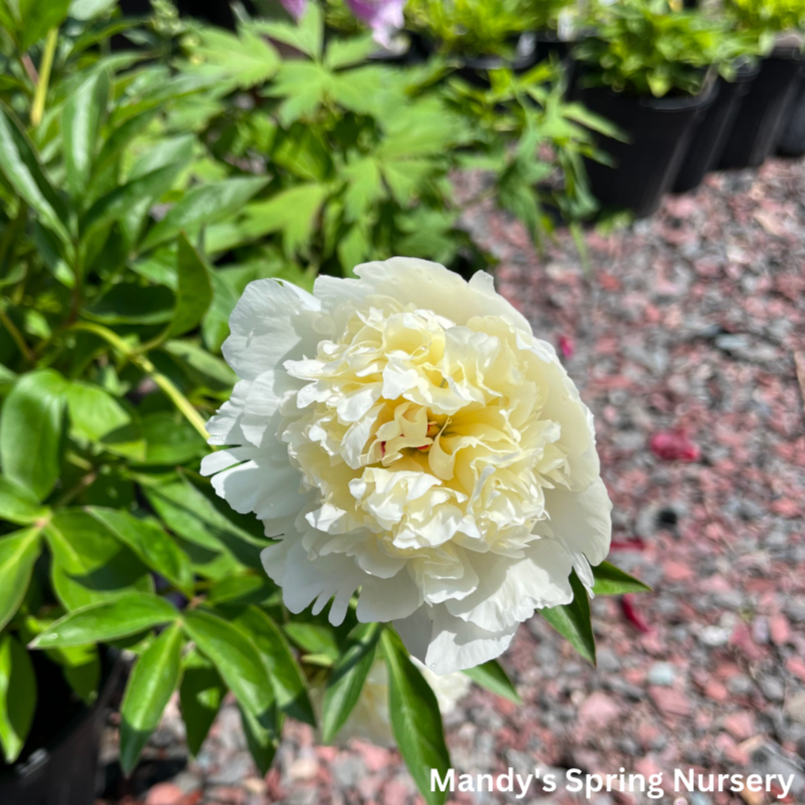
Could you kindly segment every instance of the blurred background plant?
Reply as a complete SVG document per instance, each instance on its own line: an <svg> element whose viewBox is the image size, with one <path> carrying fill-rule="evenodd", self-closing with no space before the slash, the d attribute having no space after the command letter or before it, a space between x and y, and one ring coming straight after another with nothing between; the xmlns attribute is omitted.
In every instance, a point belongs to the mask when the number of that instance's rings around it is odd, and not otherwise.
<svg viewBox="0 0 805 805"><path fill-rule="evenodd" d="M451 55L474 56L513 55L519 35L526 31L534 30L537 20L535 9L523 0L491 0L485 3L474 0L453 0L449 3L438 0L411 0L406 7L408 27L426 37L440 53Z"/></svg>
<svg viewBox="0 0 805 805"><path fill-rule="evenodd" d="M760 52L757 42L744 32L736 31L725 14L709 14L696 10L678 11L666 0L626 0L614 4L594 3L589 8L590 35L582 40L574 50L574 56L582 65L582 81L585 86L607 86L617 91L661 97L671 94L696 94L701 90L710 69L723 69L728 76L733 74L735 61L740 57L757 56Z"/></svg>
<svg viewBox="0 0 805 805"><path fill-rule="evenodd" d="M737 22L739 29L755 41L759 51L765 54L771 51L779 34L785 32L802 32L805 27L805 7L797 0L724 0L724 8L730 20Z"/></svg>

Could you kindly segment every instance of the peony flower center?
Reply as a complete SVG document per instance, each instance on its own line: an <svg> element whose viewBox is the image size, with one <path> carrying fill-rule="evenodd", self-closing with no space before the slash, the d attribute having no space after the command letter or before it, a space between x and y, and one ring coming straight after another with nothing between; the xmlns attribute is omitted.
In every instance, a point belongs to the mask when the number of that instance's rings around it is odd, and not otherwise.
<svg viewBox="0 0 805 805"><path fill-rule="evenodd" d="M500 317L478 317L461 326L433 313L380 296L366 309L353 311L338 338L320 342L316 357L284 363L290 375L308 382L282 410L286 417L279 431L309 488L321 491L320 502L305 515L311 526L334 537L319 551L354 553L379 550L387 558L420 558L448 565L456 559L449 546L509 554L534 539L534 523L546 518L543 489L568 485L568 469L559 423L541 415L546 398L540 360L518 345L515 329Z"/></svg>

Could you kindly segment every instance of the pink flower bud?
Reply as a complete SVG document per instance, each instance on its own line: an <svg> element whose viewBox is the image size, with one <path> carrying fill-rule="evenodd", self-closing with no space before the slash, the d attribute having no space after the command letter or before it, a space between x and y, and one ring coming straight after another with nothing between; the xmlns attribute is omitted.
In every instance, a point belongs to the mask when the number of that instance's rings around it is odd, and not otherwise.
<svg viewBox="0 0 805 805"><path fill-rule="evenodd" d="M404 21L403 11L407 0L346 0L346 4L354 15L372 29L375 41L383 47L389 48L391 44L391 38L395 32L403 27Z"/></svg>
<svg viewBox="0 0 805 805"><path fill-rule="evenodd" d="M280 0L281 4L296 22L302 17L307 7L308 0Z"/></svg>

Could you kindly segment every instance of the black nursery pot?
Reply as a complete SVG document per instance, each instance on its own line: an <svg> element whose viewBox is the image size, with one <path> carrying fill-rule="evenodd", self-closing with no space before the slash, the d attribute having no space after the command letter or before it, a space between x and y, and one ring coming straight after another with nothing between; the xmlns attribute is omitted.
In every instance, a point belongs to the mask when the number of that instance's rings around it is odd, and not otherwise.
<svg viewBox="0 0 805 805"><path fill-rule="evenodd" d="M483 89L489 89L491 85L489 77L489 71L494 69L509 68L515 73L520 73L524 72L534 65L533 54L522 56L515 56L512 60L497 56L469 57L462 59L461 63L455 71L455 74L473 86Z"/></svg>
<svg viewBox="0 0 805 805"><path fill-rule="evenodd" d="M797 88L797 81L802 65L802 56L797 48L776 48L771 55L762 61L760 71L744 100L736 117L719 162L719 168L735 168L758 167L770 156L775 147L786 112Z"/></svg>
<svg viewBox="0 0 805 805"><path fill-rule="evenodd" d="M777 146L777 153L788 157L800 157L805 155L805 71L801 70L797 83L795 93L788 107L787 113L780 129L780 134Z"/></svg>
<svg viewBox="0 0 805 805"><path fill-rule="evenodd" d="M614 161L613 168L591 160L585 162L593 194L603 205L631 209L637 217L645 217L652 214L659 208L663 195L670 190L693 132L694 125L713 100L715 90L711 87L698 95L656 99L615 92L608 88L581 89L578 94L580 100L592 111L610 120L629 138L629 143L607 138L599 138L599 147L610 154Z"/></svg>
<svg viewBox="0 0 805 805"><path fill-rule="evenodd" d="M742 103L760 69L758 65L745 65L738 70L734 80L729 82L720 77L717 86L717 94L713 102L699 120L690 141L680 168L673 186L673 192L678 193L690 192L699 186L708 172L714 170L717 165Z"/></svg>
<svg viewBox="0 0 805 805"><path fill-rule="evenodd" d="M5 805L92 805L96 798L98 762L101 736L107 713L108 702L122 671L122 666L116 654L107 653L104 657L104 677L98 698L92 708L81 707L62 726L49 721L57 707L48 707L48 698L61 701L69 694L69 689L63 690L61 680L53 680L55 684L48 687L40 677L40 691L46 701L40 701L33 731L37 731L37 720L44 727L48 727L51 739L27 755L24 760L0 771L0 804ZM54 696L49 697L49 687ZM60 675L60 670L53 666Z"/></svg>

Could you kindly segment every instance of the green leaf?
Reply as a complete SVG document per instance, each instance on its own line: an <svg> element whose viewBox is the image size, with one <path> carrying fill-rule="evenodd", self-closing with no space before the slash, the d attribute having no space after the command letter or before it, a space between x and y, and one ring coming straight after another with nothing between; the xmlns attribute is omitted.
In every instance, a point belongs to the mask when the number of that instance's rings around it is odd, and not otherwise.
<svg viewBox="0 0 805 805"><path fill-rule="evenodd" d="M195 49L195 53L204 58L207 63L219 68L232 78L237 86L244 89L263 83L273 76L281 62L276 50L265 40L248 29L242 30L240 38L221 29L205 28L201 33L201 46Z"/></svg>
<svg viewBox="0 0 805 805"><path fill-rule="evenodd" d="M153 571L163 576L186 594L191 594L193 579L192 570L188 559L175 542L155 521L142 520L127 512L88 506L88 513L105 527L114 537L127 546Z"/></svg>
<svg viewBox="0 0 805 805"><path fill-rule="evenodd" d="M233 611L232 623L246 634L257 648L268 672L276 694L278 707L289 716L315 727L315 716L308 696L306 682L301 670L285 638L275 623L266 612L254 605L250 605Z"/></svg>
<svg viewBox="0 0 805 805"><path fill-rule="evenodd" d="M74 610L50 625L37 635L31 643L31 648L44 649L72 647L100 643L134 635L160 625L176 621L180 614L169 602L152 594L140 593L129 593L113 600L87 606Z"/></svg>
<svg viewBox="0 0 805 805"><path fill-rule="evenodd" d="M92 442L100 441L107 434L131 422L130 417L117 400L101 387L81 381L72 381L69 386L66 394L67 406L73 432Z"/></svg>
<svg viewBox="0 0 805 805"><path fill-rule="evenodd" d="M134 283L122 282L112 286L105 295L84 309L83 313L89 318L107 324L138 324L145 325L165 323L171 321L175 304L175 296L169 289L163 286L144 287Z"/></svg>
<svg viewBox="0 0 805 805"><path fill-rule="evenodd" d="M110 90L110 81L109 74L104 68L93 72L66 98L62 113L62 131L65 168L68 188L74 200L82 199L93 165L99 133L105 119Z"/></svg>
<svg viewBox="0 0 805 805"><path fill-rule="evenodd" d="M334 665L328 680L323 702L322 723L322 739L327 744L331 743L339 731L343 727L357 702L375 658L377 645L382 631L380 624L371 623L357 625L348 636L344 651Z"/></svg>
<svg viewBox="0 0 805 805"><path fill-rule="evenodd" d="M258 717L262 717L275 711L276 701L268 675L255 646L240 630L220 617L200 610L188 610L184 617L186 631L200 649L214 664L228 686L247 710Z"/></svg>
<svg viewBox="0 0 805 805"><path fill-rule="evenodd" d="M261 33L268 34L272 39L287 44L313 59L315 59L321 54L323 42L323 19L321 10L316 3L308 3L302 16L297 23L259 21L253 25L254 29Z"/></svg>
<svg viewBox="0 0 805 805"><path fill-rule="evenodd" d="M60 445L64 404L67 385L63 377L53 369L36 370L19 378L5 402L0 419L0 458L5 476L14 482L25 487L39 500L43 500L51 492L59 474Z"/></svg>
<svg viewBox="0 0 805 805"><path fill-rule="evenodd" d="M435 695L425 679L411 661L397 638L388 630L384 630L382 638L389 674L389 707L392 731L402 756L422 796L428 805L442 805L446 799L446 792L431 789L431 770L436 769L443 779L451 765L449 755L444 739L442 720Z"/></svg>
<svg viewBox="0 0 805 805"><path fill-rule="evenodd" d="M163 110L159 106L143 111L119 125L114 127L101 147L95 161L93 168L93 174L98 174L113 165L127 144L135 137L144 131ZM151 170L165 166L164 162L161 166L152 166ZM130 174L129 179L136 178Z"/></svg>
<svg viewBox="0 0 805 805"><path fill-rule="evenodd" d="M120 764L126 776L132 772L148 739L158 725L167 704L179 681L181 666L181 653L185 640L179 625L172 625L166 629L141 655L134 666L126 688L121 708L120 743Z"/></svg>
<svg viewBox="0 0 805 805"><path fill-rule="evenodd" d="M340 651L332 628L312 623L307 623L296 621L291 621L283 625L285 632L291 640L309 654L323 655L335 660L340 656Z"/></svg>
<svg viewBox="0 0 805 805"><path fill-rule="evenodd" d="M570 604L538 610L550 625L570 642L580 655L595 666L596 660L595 640L592 629L589 602L587 591L574 572L571 574L570 581L574 594L574 599Z"/></svg>
<svg viewBox="0 0 805 805"><path fill-rule="evenodd" d="M282 232L284 252L289 255L306 247L313 235L317 215L331 188L325 185L312 183L293 187L280 193L265 201L253 203L247 207L245 220L241 227L244 234L248 239L256 239L273 232Z"/></svg>
<svg viewBox="0 0 805 805"><path fill-rule="evenodd" d="M239 629L219 617L193 609L185 614L185 630L201 651L213 662L217 670L238 701L245 715L244 722L252 755L259 766L263 767L276 748L279 736L279 716L270 678L255 646Z"/></svg>
<svg viewBox="0 0 805 805"><path fill-rule="evenodd" d="M33 523L47 515L49 510L45 507L39 505L37 499L28 489L5 477L0 474L0 519L20 525L27 525Z"/></svg>
<svg viewBox="0 0 805 805"><path fill-rule="evenodd" d="M504 698L508 699L516 704L520 704L521 700L513 685L497 660L491 660L483 664L470 669L465 669L464 673L479 685Z"/></svg>
<svg viewBox="0 0 805 805"><path fill-rule="evenodd" d="M219 511L208 497L181 475L169 477L138 475L137 479L150 503L168 528L188 541L208 550L235 555L242 564L263 572L259 551L269 543L258 540Z"/></svg>
<svg viewBox="0 0 805 805"><path fill-rule="evenodd" d="M242 726L250 753L260 774L264 776L268 773L278 745L277 735L279 730L279 726L266 727L263 722L238 703ZM279 717L277 723L279 725Z"/></svg>
<svg viewBox="0 0 805 805"><path fill-rule="evenodd" d="M59 510L46 527L45 534L53 559L51 566L52 584L58 600L69 610L115 599L132 592L153 592L153 583L148 569L131 550L113 537L105 527L85 511L72 509Z"/></svg>
<svg viewBox="0 0 805 805"><path fill-rule="evenodd" d="M252 575L237 575L219 580L209 588L208 601L216 605L223 604L247 604L252 603L259 604L263 602L276 590L264 574Z"/></svg>
<svg viewBox="0 0 805 805"><path fill-rule="evenodd" d="M20 16L23 23L21 34L20 49L24 52L44 37L50 29L60 26L66 20L71 0L18 0Z"/></svg>
<svg viewBox="0 0 805 805"><path fill-rule="evenodd" d="M173 238L182 230L191 233L203 224L209 224L224 218L240 209L249 199L266 186L268 179L261 177L227 179L217 183L199 186L192 189L171 209L163 219L150 230L141 245L142 252Z"/></svg>
<svg viewBox="0 0 805 805"><path fill-rule="evenodd" d="M278 110L278 117L281 124L286 127L297 121L311 117L326 100L333 81L333 75L319 64L295 60L287 60L283 65L271 85L263 92L266 96L284 98Z"/></svg>
<svg viewBox="0 0 805 805"><path fill-rule="evenodd" d="M11 764L19 757L33 722L37 698L36 677L32 663L27 651L14 637L4 633L0 638L0 743L6 763Z"/></svg>
<svg viewBox="0 0 805 805"><path fill-rule="evenodd" d="M367 35L346 39L335 39L328 45L324 62L329 69L335 70L365 62L370 55L379 48L371 35Z"/></svg>
<svg viewBox="0 0 805 805"><path fill-rule="evenodd" d="M179 693L182 716L186 727L188 748L193 756L197 756L218 713L227 689L220 675L211 662L194 648L185 655L183 662L183 674Z"/></svg>
<svg viewBox="0 0 805 805"><path fill-rule="evenodd" d="M94 230L116 221L121 220L128 225L128 238L133 242L141 219L147 212L153 201L161 196L169 189L184 166L184 162L176 162L159 168L131 180L125 184L116 188L96 201L81 221L81 230L85 238Z"/></svg>
<svg viewBox="0 0 805 805"><path fill-rule="evenodd" d="M348 165L342 170L342 176L348 184L344 199L345 220L350 221L355 221L366 215L370 207L385 197L385 192L378 163L370 157L366 157Z"/></svg>
<svg viewBox="0 0 805 805"><path fill-rule="evenodd" d="M146 443L146 454L143 463L150 465L178 465L206 454L209 450L205 441L185 419L171 413L158 412L145 417L141 421L141 433Z"/></svg>
<svg viewBox="0 0 805 805"><path fill-rule="evenodd" d="M165 337L170 338L184 334L198 325L206 313L212 300L212 287L208 269L201 257L188 240L185 234L181 233L178 240L177 274L178 280L176 307Z"/></svg>
<svg viewBox="0 0 805 805"><path fill-rule="evenodd" d="M0 102L0 169L18 194L37 213L42 224L55 233L66 243L71 240L67 227L67 210L49 180L34 148L13 112Z"/></svg>
<svg viewBox="0 0 805 805"><path fill-rule="evenodd" d="M201 382L214 388L231 389L238 380L237 376L226 362L215 356L202 347L186 340L165 342L161 347L164 351L178 359L184 366L201 376Z"/></svg>
<svg viewBox="0 0 805 805"><path fill-rule="evenodd" d="M205 347L214 352L219 353L222 345L229 334L229 318L238 300L239 296L231 286L220 276L221 272L219 270L212 273L211 278L214 294L212 302L202 325L202 330Z"/></svg>
<svg viewBox="0 0 805 805"><path fill-rule="evenodd" d="M650 592L651 588L638 579L632 576L608 562L604 562L593 568L595 583L592 591L594 595L618 595L627 593Z"/></svg>
<svg viewBox="0 0 805 805"><path fill-rule="evenodd" d="M62 666L62 671L66 680L72 689L87 706L91 706L96 700L101 677L101 663L99 653L96 646L89 647L85 646L67 649L62 653L68 657L68 662Z"/></svg>
<svg viewBox="0 0 805 805"><path fill-rule="evenodd" d="M33 568L40 552L40 528L31 528L0 536L0 592L0 629L1 631L16 613L28 589Z"/></svg>
<svg viewBox="0 0 805 805"><path fill-rule="evenodd" d="M84 21L92 19L100 15L113 8L116 4L116 0L72 0L69 10L69 16L77 20Z"/></svg>

